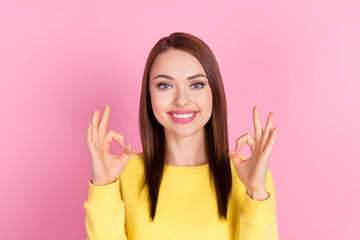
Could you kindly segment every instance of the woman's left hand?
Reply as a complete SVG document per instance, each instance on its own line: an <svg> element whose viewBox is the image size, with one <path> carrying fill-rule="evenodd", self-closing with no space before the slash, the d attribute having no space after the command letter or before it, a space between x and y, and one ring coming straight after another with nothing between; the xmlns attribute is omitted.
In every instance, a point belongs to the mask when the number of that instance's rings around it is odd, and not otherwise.
<svg viewBox="0 0 360 240"><path fill-rule="evenodd" d="M271 132L274 115L274 112L270 113L267 120L265 131L263 131L259 116L259 111L258 106L253 108L253 113L255 133L255 138L249 133L247 133L237 139L236 144L236 149L235 149L228 153L229 157L233 163L239 177L246 187L247 193L253 200L263 200L268 199L269 195L266 189L266 177L269 157L273 147L278 128L273 128ZM241 159L238 152L244 143L247 143L250 147L252 156L244 160Z"/></svg>

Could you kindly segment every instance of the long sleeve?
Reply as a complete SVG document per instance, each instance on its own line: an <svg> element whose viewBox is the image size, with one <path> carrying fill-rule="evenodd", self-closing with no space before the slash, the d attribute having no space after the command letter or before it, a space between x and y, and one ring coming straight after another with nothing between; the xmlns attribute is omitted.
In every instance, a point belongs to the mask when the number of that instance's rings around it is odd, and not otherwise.
<svg viewBox="0 0 360 240"><path fill-rule="evenodd" d="M95 186L89 180L89 193L88 200L84 204L86 212L86 220L87 240L133 240L154 239L158 240L177 239L184 239L188 240L199 239L216 240L220 239L227 240L278 240L276 216L274 183L270 171L267 172L266 189L269 194L269 198L262 201L253 200L246 193L245 186L237 175L236 169L231 164L233 183L228 208L229 208L227 221L220 221L218 214L218 206L215 192L210 177L210 169L209 164L198 166L178 166L166 165L159 193L155 219L150 222L149 215L149 205L146 188L143 188L145 172L144 158L138 154L134 154L121 175L115 182L104 186Z"/></svg>
<svg viewBox="0 0 360 240"><path fill-rule="evenodd" d="M279 240L278 231L277 220L276 205L275 194L273 178L271 173L268 168L267 174L266 189L270 196L267 199L260 201L252 199L246 192L244 192L245 198L245 202L243 211L240 216L240 232L239 234L240 240Z"/></svg>
<svg viewBox="0 0 360 240"><path fill-rule="evenodd" d="M125 226L125 209L124 202L121 198L120 191L120 181L118 178L115 182L104 186L99 186L93 185L91 181L89 181L89 191L88 200L84 202L84 206L86 213L85 222L87 234L87 240L126 240L128 239Z"/></svg>

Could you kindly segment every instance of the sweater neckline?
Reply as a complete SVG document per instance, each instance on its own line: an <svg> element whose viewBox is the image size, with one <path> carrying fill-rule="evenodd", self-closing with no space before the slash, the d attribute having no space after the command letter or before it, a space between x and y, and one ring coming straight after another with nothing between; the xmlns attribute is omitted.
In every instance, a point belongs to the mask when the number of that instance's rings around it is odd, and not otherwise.
<svg viewBox="0 0 360 240"><path fill-rule="evenodd" d="M195 166L176 166L172 165L164 164L164 172L175 173L186 173L201 172L208 171L209 169L209 163L205 163L207 164ZM135 158L138 158L143 159L143 157L142 155L138 153L134 153Z"/></svg>
<svg viewBox="0 0 360 240"><path fill-rule="evenodd" d="M209 168L209 163L207 163L207 164L195 166L176 166L172 165L164 164L164 171L167 172L183 173L187 173L200 172L207 171Z"/></svg>

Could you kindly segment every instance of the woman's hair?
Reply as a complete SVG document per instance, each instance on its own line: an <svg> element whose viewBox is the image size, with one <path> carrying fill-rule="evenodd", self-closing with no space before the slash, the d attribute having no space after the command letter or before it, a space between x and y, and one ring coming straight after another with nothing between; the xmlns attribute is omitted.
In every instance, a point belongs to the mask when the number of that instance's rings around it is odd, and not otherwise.
<svg viewBox="0 0 360 240"><path fill-rule="evenodd" d="M227 115L227 109L226 98L220 70L214 55L206 43L193 35L181 32L175 32L168 36L160 39L151 50L147 59L143 75L139 114L139 123L143 152L145 171L145 177L143 187L147 185L150 218L152 222L155 217L157 203L160 186L163 175L166 145L166 141L163 126L158 122L153 113L149 88L149 76L151 67L157 55L170 49L179 49L188 52L197 58L202 65L206 73L212 93L213 99L213 105L212 114L205 126L205 134L206 156L209 161L210 176L212 187L215 183L219 218L223 220L227 218L227 212L228 200L231 192L232 182L231 168L228 156L229 147L228 142Z"/></svg>

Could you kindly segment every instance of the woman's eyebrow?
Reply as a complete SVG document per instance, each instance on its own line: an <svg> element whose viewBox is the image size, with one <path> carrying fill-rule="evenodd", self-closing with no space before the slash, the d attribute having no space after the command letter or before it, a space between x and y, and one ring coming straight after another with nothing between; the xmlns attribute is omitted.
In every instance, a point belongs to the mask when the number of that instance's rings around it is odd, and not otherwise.
<svg viewBox="0 0 360 240"><path fill-rule="evenodd" d="M153 78L153 80L156 78L165 78L170 80L174 80L174 78L168 75L160 74ZM187 80L191 80L199 77L203 77L208 78L202 74L198 74L191 76L187 77Z"/></svg>

